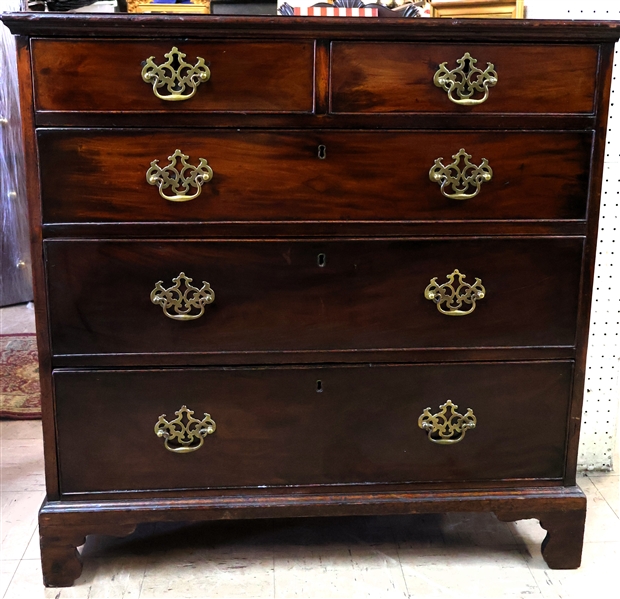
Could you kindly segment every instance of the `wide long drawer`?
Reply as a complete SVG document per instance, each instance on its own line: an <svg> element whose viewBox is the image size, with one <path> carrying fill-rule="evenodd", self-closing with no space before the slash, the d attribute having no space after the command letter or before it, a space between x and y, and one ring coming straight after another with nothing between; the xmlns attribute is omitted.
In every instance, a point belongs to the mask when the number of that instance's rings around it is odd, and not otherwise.
<svg viewBox="0 0 620 599"><path fill-rule="evenodd" d="M331 111L337 113L450 112L459 114L476 113L594 113L595 86L598 60L598 49L595 45L571 46L556 45L428 44L404 43L365 43L333 42L332 47L331 70Z"/></svg>
<svg viewBox="0 0 620 599"><path fill-rule="evenodd" d="M32 40L35 108L40 111L121 112L148 111L169 113L192 112L312 112L314 104L314 43L309 41L297 42L259 42L237 41L215 42L159 41L65 40ZM159 117L165 125L165 114Z"/></svg>
<svg viewBox="0 0 620 599"><path fill-rule="evenodd" d="M563 474L572 363L568 362L304 368L256 368L132 371L61 371L54 374L60 479L62 493L222 487L466 481L473 486L477 482L521 478L561 478ZM445 424L443 417L452 418L441 436L432 428ZM431 438L451 442L440 445ZM181 410L184 404L194 415Z"/></svg>
<svg viewBox="0 0 620 599"><path fill-rule="evenodd" d="M584 219L587 205L592 134L588 132L553 133L531 132L504 133L376 131L170 131L41 130L38 134L44 223L229 221L397 221L555 219Z"/></svg>
<svg viewBox="0 0 620 599"><path fill-rule="evenodd" d="M143 354L176 353L346 351L369 349L574 346L583 239L577 238L476 238L443 240L257 241L87 241L49 240L45 242L52 349L55 355L98 354Z"/></svg>

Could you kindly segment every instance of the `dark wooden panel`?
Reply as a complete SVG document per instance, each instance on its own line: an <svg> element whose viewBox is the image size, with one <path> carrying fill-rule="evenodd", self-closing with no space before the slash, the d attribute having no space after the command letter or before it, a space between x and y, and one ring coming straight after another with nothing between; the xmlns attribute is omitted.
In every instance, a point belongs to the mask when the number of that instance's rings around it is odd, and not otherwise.
<svg viewBox="0 0 620 599"><path fill-rule="evenodd" d="M595 75L597 71L598 50L596 46L568 46L538 45L502 46L463 44L351 43L334 42L332 46L331 105L332 112L468 112L481 113L504 112L531 113L591 113L594 109ZM434 85L433 78L441 63L447 62L447 69L456 69L456 62L467 52L478 61L475 66L484 70L489 62L494 65L498 75L498 84L490 90L488 101L475 106L460 106L449 100L447 93ZM567 64L571 74L567 77Z"/></svg>
<svg viewBox="0 0 620 599"><path fill-rule="evenodd" d="M244 486L382 482L485 480L519 477L561 478L562 474L572 364L568 363L477 364L365 367L140 371L56 372L55 381L61 483L63 492ZM162 413L170 420L184 402L201 418L208 412L218 427L199 450L186 454L170 453L152 429ZM439 404L453 397L462 414L471 407L479 424L458 443L446 447L430 442L416 422L426 406L438 411ZM317 381L321 381L321 392L317 392Z"/></svg>
<svg viewBox="0 0 620 599"><path fill-rule="evenodd" d="M589 333L593 288L595 280L595 266L597 258L597 238L599 227L599 214L603 177L607 174L605 169L606 151L606 132L610 107L610 98L612 82L612 70L614 66L615 48L614 44L606 44L601 51L601 61L599 69L598 105L597 110L599 117L591 168L588 210L588 230L587 239L584 249L584 259L582 265L582 286L583 292L577 320L576 361L574 376L574 389L571 413L571 422L567 461L567 473L566 484L576 484L576 476L579 448L579 436L582 419L583 404L586 381L586 363L589 341ZM616 239L616 235L612 233L612 244Z"/></svg>
<svg viewBox="0 0 620 599"><path fill-rule="evenodd" d="M313 74L314 44L308 41L290 42L223 42L150 41L146 42L87 40L66 41L32 40L33 67L36 74L34 82L36 110L109 111L161 111L166 112L193 111L209 111L264 112L295 111L308 112L313 110ZM153 55L155 64L159 65L165 62L164 54L174 46L186 54L185 61L194 66L198 57L202 57L209 66L212 76L207 82L201 83L194 97L184 101L167 101L159 99L153 94L152 85L142 81L141 73L144 61ZM166 115L161 113L152 124L157 127L159 118L165 123Z"/></svg>
<svg viewBox="0 0 620 599"><path fill-rule="evenodd" d="M523 43L525 41L582 42L617 41L620 28L617 21L581 21L506 19L499 20L479 19L424 19L413 23L407 19L362 19L354 25L342 19L299 17L278 18L254 16L223 16L211 15L207 20L201 15L121 15L92 14L92 15L33 13L2 14L2 19L14 33L53 37L124 37L153 39L162 35L210 39L263 38L277 38L285 39L326 35L349 39L371 39L446 40L451 42L457 39L475 42L479 40Z"/></svg>
<svg viewBox="0 0 620 599"><path fill-rule="evenodd" d="M401 515L458 512L494 512L501 521L536 518L548 532L542 544L542 555L551 568L566 569L580 566L587 498L578 486L540 486L517 486L510 489L485 489L436 491L432 493L416 488L403 491L367 490L360 492L356 490L336 491L332 488L306 493L275 492L265 495L254 489L226 496L220 491L208 497L203 490L200 498L162 498L163 493L136 501L128 493L103 501L96 499L61 501L45 500L39 513L39 533L41 538L43 579L46 585L56 587L71 585L82 572L81 553L76 549L83 544L86 534L106 534L117 536L130 534L139 523L177 522L182 523L218 520L323 516L348 516ZM258 522L238 524L228 522L221 527L244 536L261 535L273 525ZM351 523L351 530L359 529L363 539L376 543L374 531L368 536L364 518ZM283 523L294 540L298 536L294 522ZM410 531L406 521L400 536L405 539ZM211 528L204 528L204 534L211 535ZM202 534L199 529L196 533L199 539ZM158 542L166 544L165 537ZM332 526L329 520L323 525Z"/></svg>
<svg viewBox="0 0 620 599"><path fill-rule="evenodd" d="M155 354L159 352L345 351L398 348L553 346L574 344L582 238L512 239L479 239L456 240L276 241L264 242L46 241L53 354ZM161 307L151 303L150 294L160 279L167 288L181 271L193 278L195 285L207 280L217 296L200 319L182 322L165 317ZM469 316L452 317L441 314L434 303L424 298L424 290L434 276L441 284L456 267L472 282L480 277L488 295ZM318 266L318 254L325 254L325 267Z"/></svg>
<svg viewBox="0 0 620 599"><path fill-rule="evenodd" d="M344 129L409 129L446 130L446 115L442 113L353 113L346 114L251 113L176 112L166 114L166 119L158 124L158 129L187 128L252 128L273 129L288 128L323 129L329 128ZM455 130L555 130L591 130L596 124L596 118L590 114L573 114L555 115L550 119L548 115L515 113L487 114L462 113L450 115L450 129ZM133 127L150 128L153 123L153 113L92 113L64 111L40 111L35 114L37 127Z"/></svg>
<svg viewBox="0 0 620 599"><path fill-rule="evenodd" d="M34 120L34 111L32 101L32 74L28 39L20 36L16 41L21 116L25 159L26 190L28 203L28 224L30 233L34 302L39 368L39 374L45 465L45 479L46 495L49 500L55 500L59 497L57 459L55 441L54 410L51 367L50 333L48 323L47 300L47 289L43 257L42 224L40 194L40 183L37 168L37 145Z"/></svg>
<svg viewBox="0 0 620 599"><path fill-rule="evenodd" d="M141 130L116 132L96 131L46 130L39 133L44 222L219 221L372 220L583 219L587 205L588 173L592 141L592 133L571 133L512 132L486 133L458 132L442 133L387 131L380 132L294 131L251 132L246 130L189 132L180 130L156 133ZM161 198L157 188L147 183L145 174L155 158L163 168L176 148L189 155L191 165L205 157L214 172L213 179L204 186L202 194L192 202L174 203ZM477 166L486 157L494 173L493 180L484 184L478 196L464 202L443 197L438 184L431 181L428 172L438 157L448 166L460 148L466 148ZM326 159L318 159L318 145L326 145Z"/></svg>
<svg viewBox="0 0 620 599"><path fill-rule="evenodd" d="M278 365L283 363L308 364L333 363L347 364L374 363L378 364L395 363L422 363L440 360L445 363L468 361L480 362L485 361L520 361L573 359L575 355L574 347L568 346L540 347L464 348L422 348L394 349L344 350L337 351L328 349L318 350L305 350L284 354L274 351L262 351L258 350L231 352L206 351L193 353L121 354L58 355L53 358L52 364L54 368L125 368L180 366L216 366L253 365L258 363L266 365Z"/></svg>
<svg viewBox="0 0 620 599"><path fill-rule="evenodd" d="M223 238L227 239L248 238L320 238L333 236L334 238L371 236L376 237L413 237L488 236L586 236L587 221L573 220L554 220L536 221L523 219L512 221L477 220L436 222L432 221L384 221L379 223L370 221L348 221L345 232L342 221L283 221L266 223L259 221L242 223L236 222L205 223L198 222L156 223L66 223L45 225L42 230L46 238L76 237L85 238L186 238Z"/></svg>

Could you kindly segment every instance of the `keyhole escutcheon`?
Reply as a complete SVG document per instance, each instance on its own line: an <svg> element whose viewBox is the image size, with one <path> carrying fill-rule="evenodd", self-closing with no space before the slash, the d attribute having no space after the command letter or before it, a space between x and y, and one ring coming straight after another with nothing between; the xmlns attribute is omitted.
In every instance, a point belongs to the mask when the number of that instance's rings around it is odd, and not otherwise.
<svg viewBox="0 0 620 599"><path fill-rule="evenodd" d="M326 254L322 253L319 253L317 257L317 265L322 268L325 267L326 263Z"/></svg>
<svg viewBox="0 0 620 599"><path fill-rule="evenodd" d="M322 160L326 159L326 146L321 144L321 145L318 146L318 158Z"/></svg>

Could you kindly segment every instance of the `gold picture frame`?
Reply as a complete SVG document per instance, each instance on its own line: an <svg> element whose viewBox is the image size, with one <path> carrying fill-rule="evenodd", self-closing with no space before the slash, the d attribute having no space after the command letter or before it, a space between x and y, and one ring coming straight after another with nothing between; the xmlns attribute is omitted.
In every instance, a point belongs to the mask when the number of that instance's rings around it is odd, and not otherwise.
<svg viewBox="0 0 620 599"><path fill-rule="evenodd" d="M442 18L494 18L498 19L505 18L524 18L524 0L433 0L431 4L431 17Z"/></svg>
<svg viewBox="0 0 620 599"><path fill-rule="evenodd" d="M131 13L146 13L177 14L210 14L210 8L211 0L194 0L190 3L180 4L170 3L172 4L156 4L143 0L127 0L127 11Z"/></svg>

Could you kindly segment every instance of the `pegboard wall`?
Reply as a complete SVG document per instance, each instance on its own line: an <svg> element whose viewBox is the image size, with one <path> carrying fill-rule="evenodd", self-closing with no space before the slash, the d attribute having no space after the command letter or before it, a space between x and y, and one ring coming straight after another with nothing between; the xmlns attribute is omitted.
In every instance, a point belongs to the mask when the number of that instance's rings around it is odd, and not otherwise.
<svg viewBox="0 0 620 599"><path fill-rule="evenodd" d="M619 429L618 422L620 398L620 269L618 233L620 229L620 46L616 45L614 69L606 147L604 174L591 322L588 350L586 388L578 468L590 470L620 470L615 449ZM526 0L527 18L620 20L620 0Z"/></svg>

